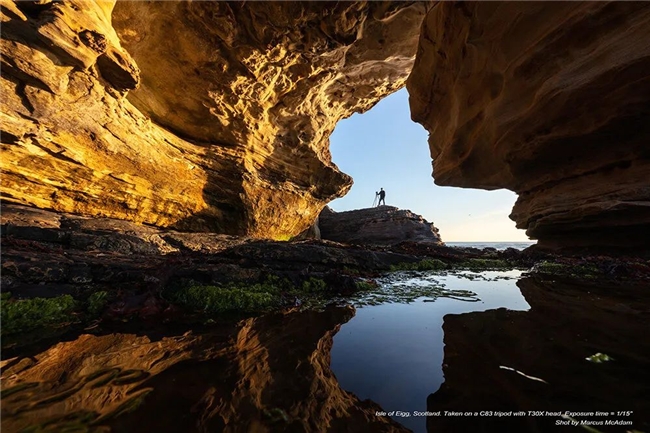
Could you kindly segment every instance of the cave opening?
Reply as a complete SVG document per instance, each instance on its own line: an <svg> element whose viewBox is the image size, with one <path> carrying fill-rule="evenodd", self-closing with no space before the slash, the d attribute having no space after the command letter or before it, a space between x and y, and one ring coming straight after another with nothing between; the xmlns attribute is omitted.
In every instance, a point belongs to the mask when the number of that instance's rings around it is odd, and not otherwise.
<svg viewBox="0 0 650 433"><path fill-rule="evenodd" d="M439 186L433 183L431 159L427 142L428 134L424 128L411 120L406 87L382 100L368 112L354 115L339 122L330 139L330 146L333 162L344 172L353 177L354 184L348 194L331 202L329 206L337 212L371 207L374 203L375 194L381 187L386 191L386 204L411 211L422 216L438 228L444 242L530 242L524 231L516 228L515 223L508 217L517 198L515 193L505 189L493 191Z"/></svg>

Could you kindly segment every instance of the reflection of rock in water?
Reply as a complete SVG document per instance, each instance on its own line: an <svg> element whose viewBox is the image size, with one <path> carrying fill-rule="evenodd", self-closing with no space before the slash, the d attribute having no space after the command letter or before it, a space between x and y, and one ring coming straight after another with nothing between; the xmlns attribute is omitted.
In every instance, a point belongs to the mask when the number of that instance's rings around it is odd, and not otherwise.
<svg viewBox="0 0 650 433"><path fill-rule="evenodd" d="M19 431L28 426L46 426L54 432L74 426L92 426L98 431L105 431L107 424L115 431L219 432L225 427L228 432L305 431L368 431L389 432L408 431L386 417L375 417L374 412L382 408L368 400L362 401L340 388L329 366L333 334L355 314L353 308L331 308L322 313L312 311L278 314L242 321L238 327L203 335L188 334L152 341L148 337L120 334L97 336L84 335L74 341L61 343L34 357L3 361L2 428L8 432Z"/></svg>
<svg viewBox="0 0 650 433"><path fill-rule="evenodd" d="M602 288L577 286L558 282L543 282L530 277L517 282L532 310L525 312L509 311L504 309L445 316L443 325L445 349L443 368L445 379L439 390L428 397L427 406L429 411L584 411L634 411L632 418L612 417L607 419L632 419L636 430L648 431L650 419L650 352L647 287ZM430 432L450 432L471 431L475 432L510 431L543 432L568 428L554 425L558 417L473 417L428 417L426 429ZM613 362L598 364L588 362L584 359L598 352L605 353L614 358ZM527 378L499 366L510 367L532 376L546 380L547 384ZM607 426L597 426L600 431L610 431ZM619 426L613 431L624 431Z"/></svg>

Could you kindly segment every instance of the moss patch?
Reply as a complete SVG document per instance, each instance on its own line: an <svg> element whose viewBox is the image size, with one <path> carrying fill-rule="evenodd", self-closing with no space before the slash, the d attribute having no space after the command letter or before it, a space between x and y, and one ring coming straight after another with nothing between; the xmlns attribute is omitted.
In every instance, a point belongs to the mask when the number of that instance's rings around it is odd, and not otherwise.
<svg viewBox="0 0 650 433"><path fill-rule="evenodd" d="M3 293L1 305L2 325L2 336L22 332L29 331L47 326L56 326L71 323L71 314L76 307L76 303L70 295L65 295L53 298L10 299L10 294Z"/></svg>
<svg viewBox="0 0 650 433"><path fill-rule="evenodd" d="M303 293L310 294L319 293L323 293L327 291L327 285L324 280L317 278L311 277L302 283L301 289Z"/></svg>
<svg viewBox="0 0 650 433"><path fill-rule="evenodd" d="M360 270L355 268L351 268L347 266L346 265L343 269L343 273L344 273L347 275L353 276L357 276L361 274Z"/></svg>
<svg viewBox="0 0 650 433"><path fill-rule="evenodd" d="M224 313L235 314L253 314L262 313L280 308L300 306L304 308L319 308L337 299L337 291L321 278L310 277L297 285L289 281L275 276L271 276L261 283L233 283L219 286L215 285L206 286L193 284L179 288L166 290L163 294L164 299L171 303L191 310L209 315L215 315Z"/></svg>
<svg viewBox="0 0 650 433"><path fill-rule="evenodd" d="M376 281L370 280L362 280L356 282L357 289L362 292L365 291L370 291L379 287L378 283Z"/></svg>

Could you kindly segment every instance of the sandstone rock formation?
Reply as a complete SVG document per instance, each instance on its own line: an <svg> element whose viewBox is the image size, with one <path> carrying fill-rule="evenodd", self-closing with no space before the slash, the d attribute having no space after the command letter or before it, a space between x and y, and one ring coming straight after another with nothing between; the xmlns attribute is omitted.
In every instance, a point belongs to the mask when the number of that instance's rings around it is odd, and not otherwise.
<svg viewBox="0 0 650 433"><path fill-rule="evenodd" d="M308 227L326 203L348 191L352 181L331 162L328 137L339 119L367 110L384 96L402 87L413 63L425 2L342 2L334 4L303 2L127 2L70 0L29 2L2 0L2 112L0 120L2 135L2 196L4 201L99 217L111 217L185 230L208 231L268 238L289 238Z"/></svg>
<svg viewBox="0 0 650 433"><path fill-rule="evenodd" d="M110 217L191 231L211 231L264 238L288 239L309 227L326 203L348 191L352 181L331 162L328 138L338 120L368 109L384 96L402 87L417 56L408 84L412 116L429 130L436 183L489 189L508 188L520 194L511 217L544 247L592 245L646 246L650 240L650 186L649 122L650 6L642 2L523 3L419 2L128 2L68 0L2 1L1 131L3 180L0 189L4 201L98 217Z"/></svg>
<svg viewBox="0 0 650 433"><path fill-rule="evenodd" d="M218 328L210 333L167 336L155 340L149 336L131 334L83 335L73 341L62 342L37 355L2 361L3 380L2 431L12 432L46 427L53 431L77 430L90 431L141 431L145 425L147 431L209 432L214 431L247 432L341 432L408 432L388 417L375 417L375 411L383 409L369 400L361 401L355 396L341 389L329 365L334 333L355 314L351 307L327 309L323 312L312 311L277 314L243 321L236 326Z"/></svg>
<svg viewBox="0 0 650 433"><path fill-rule="evenodd" d="M413 213L409 210L400 210L394 206L384 206L341 212L335 212L328 207L323 210L319 217L319 225L322 239L351 244L372 245L392 245L404 242L426 243L443 245L438 230L432 223L428 223L422 216Z"/></svg>
<svg viewBox="0 0 650 433"><path fill-rule="evenodd" d="M430 131L429 145L434 163L434 176L436 184L489 189L507 188L520 194L511 218L542 246L620 245L646 248L650 239L650 155L647 144L650 137L650 4L642 2L503 2L439 2L427 15L423 24L416 63L407 83L413 119Z"/></svg>

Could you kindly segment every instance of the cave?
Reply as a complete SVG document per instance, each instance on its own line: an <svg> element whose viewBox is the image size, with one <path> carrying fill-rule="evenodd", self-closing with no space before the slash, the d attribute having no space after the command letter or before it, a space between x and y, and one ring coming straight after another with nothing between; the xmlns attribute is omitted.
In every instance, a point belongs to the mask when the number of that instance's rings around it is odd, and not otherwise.
<svg viewBox="0 0 650 433"><path fill-rule="evenodd" d="M1 0L1 4L1 260L2 430L11 431L151 431L337 432L532 431L564 431L569 422L650 431L649 249L650 197L650 2L449 2L415 1L349 2ZM383 242L295 238L306 230L326 227L327 204L351 191L353 181L333 160L330 139L337 125L354 114L366 112L399 92L408 92L409 119L427 132L420 143L436 185L518 194L510 218L538 244L524 249L445 246L436 226L410 211L395 208ZM364 207L365 219L349 218L348 231L357 235L386 222Z"/></svg>
<svg viewBox="0 0 650 433"><path fill-rule="evenodd" d="M405 86L410 94L411 118L426 127L436 184L492 190L504 187L520 195L510 217L543 247L641 248L648 243L648 155L650 8L643 2L543 3L400 2L282 3L251 2L7 2L2 7L2 201L95 217L109 217L186 231L209 232L287 240L310 226L327 203L347 193L353 181L330 160L329 137L339 120L368 110L382 98Z"/></svg>

